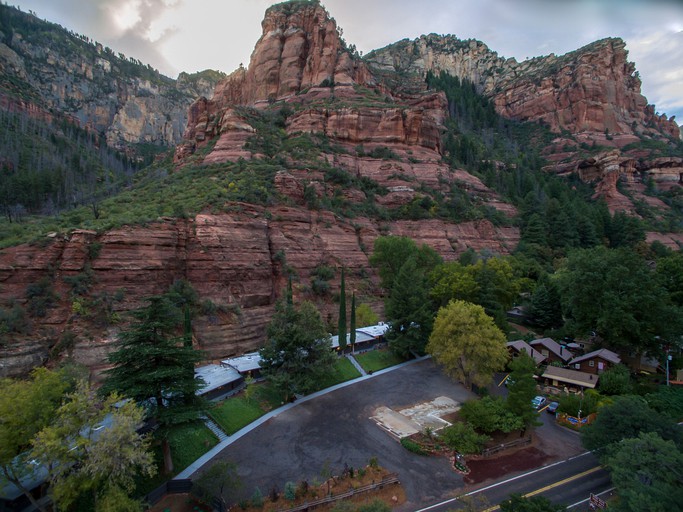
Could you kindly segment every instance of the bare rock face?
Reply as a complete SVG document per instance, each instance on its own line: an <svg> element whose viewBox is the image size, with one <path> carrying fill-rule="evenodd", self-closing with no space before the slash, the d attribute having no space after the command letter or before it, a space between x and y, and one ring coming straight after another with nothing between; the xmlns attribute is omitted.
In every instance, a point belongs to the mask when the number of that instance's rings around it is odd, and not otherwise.
<svg viewBox="0 0 683 512"><path fill-rule="evenodd" d="M217 134L240 131L240 127L226 120L226 116L231 117L233 108L238 105L257 106L284 99L295 101L295 96L303 92L308 100L338 92L344 94L344 88L352 89L353 84L374 84L374 79L365 64L344 47L335 22L323 7L316 3L304 4L281 3L269 8L262 23L263 32L254 49L248 69L240 68L216 85L212 99L200 98L190 107L185 138L200 145ZM231 135L226 138L233 141L240 136Z"/></svg>
<svg viewBox="0 0 683 512"><path fill-rule="evenodd" d="M4 79L0 85L0 97L25 97L44 112L60 111L83 127L105 134L108 144L118 148L130 143L146 143L171 146L181 141L187 122L187 108L197 97L210 95L216 82L223 74L216 72L204 72L191 75L183 73L175 80L163 76L149 66L104 47L100 44L7 6L0 6L0 14L11 30L0 34L0 72L10 79L7 83L12 84L6 92Z"/></svg>
<svg viewBox="0 0 683 512"><path fill-rule="evenodd" d="M637 198L661 210L665 210L669 207L661 201L644 194L644 183L650 180L657 188L665 190L669 188L683 185L683 158L677 157L665 157L649 160L640 160L634 156L624 156L617 150L601 153L593 157L576 161L566 164L563 168L565 172L576 172L583 181L597 183L595 197L600 197L605 199L611 212L622 211L637 216L634 203L617 189L617 182L623 182Z"/></svg>
<svg viewBox="0 0 683 512"><path fill-rule="evenodd" d="M628 54L623 40L616 38L603 39L562 56L549 55L518 62L514 58L507 59L500 57L483 43L473 40L462 41L452 36L439 36L432 34L412 41L404 40L369 54L364 58L372 69L381 72L394 71L414 73L424 77L429 70L437 74L443 71L454 76L471 81L484 94L492 99L498 112L506 117L524 121L537 121L546 124L555 132L566 130L575 135L584 134L584 138L603 143L606 130L616 148L620 142L615 136L644 134L654 136L664 135L677 139L681 137L679 128L673 119L656 115L654 109L640 92L641 82L633 64L627 60ZM622 141L621 146L633 142L633 138Z"/></svg>
<svg viewBox="0 0 683 512"><path fill-rule="evenodd" d="M320 265L346 268L347 289L356 289L357 296L371 299L378 294L378 279L368 261L375 239L382 234L406 235L434 248L447 260L453 259L469 247L476 249L487 247L504 254L513 250L519 240L518 228L497 228L486 220L455 225L442 221L401 221L381 223L365 218L342 219L329 212L308 210L298 207L280 206L267 209L242 203L233 205L234 213L201 214L190 220L165 220L143 227L125 227L100 234L90 231L77 231L69 237L46 238L46 247L25 245L4 249L0 255L0 300L14 300L26 307L26 287L44 278L49 279L59 299L45 317L31 318L35 332L43 333L28 344L20 336L0 348L0 376L21 375L47 360L51 348L67 329L77 334L76 344L68 350L73 359L86 365L96 374L106 366L106 355L115 348L116 333L128 321L125 312L144 305L144 297L165 292L176 279L187 279L203 300L211 300L216 306L216 311L193 321L194 339L211 361L259 348L264 341L265 330L276 300L286 285L283 265L291 267L298 277L294 289L296 300L309 299L317 301L326 320L331 321L336 314L335 304L326 297L315 296L310 286L312 272ZM85 312L74 310L74 298L64 277L82 274L88 265L92 270L92 286L85 299L119 295L122 299L112 305L120 320L97 328ZM330 283L333 290L338 289L340 277L338 273ZM284 173L275 181L281 183L293 179Z"/></svg>

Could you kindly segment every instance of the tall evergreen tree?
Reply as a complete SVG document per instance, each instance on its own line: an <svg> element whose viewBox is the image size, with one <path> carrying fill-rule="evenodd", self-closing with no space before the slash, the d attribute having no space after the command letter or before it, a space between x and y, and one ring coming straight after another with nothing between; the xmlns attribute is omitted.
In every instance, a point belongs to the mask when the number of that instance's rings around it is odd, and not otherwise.
<svg viewBox="0 0 683 512"><path fill-rule="evenodd" d="M173 466L168 436L173 426L198 420L203 408L203 403L195 394L204 383L194 377L193 366L201 360L201 354L185 344L183 338L174 335L180 322L178 309L164 296L156 296L148 299L149 304L134 313L136 321L119 335L119 348L110 354L107 360L115 366L106 372L107 377L101 391L105 393L116 391L140 403L148 403L149 410L148 415L156 420L159 426L154 435L161 439L164 462L164 470L167 474L173 471Z"/></svg>
<svg viewBox="0 0 683 512"><path fill-rule="evenodd" d="M418 266L415 258L411 257L403 265L396 276L390 297L386 301L386 313L391 326L386 336L390 347L397 355L408 359L414 353L423 355L434 321L434 316L429 298L429 288L426 277Z"/></svg>
<svg viewBox="0 0 683 512"><path fill-rule="evenodd" d="M344 269L342 266L341 273L341 280L339 304L338 336L339 343L339 347L342 351L346 348L347 344L346 314L346 306L345 283L345 276Z"/></svg>
<svg viewBox="0 0 683 512"><path fill-rule="evenodd" d="M298 307L281 300L276 303L275 310L267 330L267 342L260 352L262 360L261 365L263 372L271 382L288 397L297 393L306 394L319 388L319 383L329 372L335 359L334 353L330 349L330 338L318 311L312 303L305 301Z"/></svg>
<svg viewBox="0 0 683 512"><path fill-rule="evenodd" d="M355 291L353 291L352 294L351 308L350 331L350 343L353 351L355 347L356 337L356 310L355 295Z"/></svg>

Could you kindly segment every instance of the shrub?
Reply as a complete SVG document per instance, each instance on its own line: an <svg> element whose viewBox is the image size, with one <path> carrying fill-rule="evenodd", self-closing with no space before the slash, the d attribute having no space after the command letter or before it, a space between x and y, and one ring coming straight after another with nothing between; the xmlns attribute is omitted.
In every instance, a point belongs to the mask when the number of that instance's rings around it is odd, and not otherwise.
<svg viewBox="0 0 683 512"><path fill-rule="evenodd" d="M419 444L409 438L405 437L407 438L402 438L400 442L403 447L416 454L421 455L426 455L429 453L423 449Z"/></svg>
<svg viewBox="0 0 683 512"><path fill-rule="evenodd" d="M47 309L53 307L57 297L53 290L52 285L49 279L45 277L41 279L36 283L32 284L27 287L26 294L28 301L28 306L29 312L32 316L43 317L46 315Z"/></svg>
<svg viewBox="0 0 683 512"><path fill-rule="evenodd" d="M257 487L256 487L251 498L251 502L253 506L259 508L263 506L264 504L264 499L261 490Z"/></svg>
<svg viewBox="0 0 683 512"><path fill-rule="evenodd" d="M284 487L284 495L286 499L290 501L294 501L296 498L296 494L297 488L295 483L290 481L287 481Z"/></svg>
<svg viewBox="0 0 683 512"><path fill-rule="evenodd" d="M490 437L476 433L472 425L460 422L443 429L440 436L444 443L452 449L464 454L470 454L479 453Z"/></svg>

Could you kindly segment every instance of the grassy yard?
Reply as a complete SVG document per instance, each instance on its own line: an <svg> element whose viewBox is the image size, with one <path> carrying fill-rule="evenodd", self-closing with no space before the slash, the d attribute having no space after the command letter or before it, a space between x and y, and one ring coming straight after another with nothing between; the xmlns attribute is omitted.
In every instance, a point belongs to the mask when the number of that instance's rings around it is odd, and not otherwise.
<svg viewBox="0 0 683 512"><path fill-rule="evenodd" d="M320 390L361 376L360 373L346 357L340 357L335 363L332 370L320 384Z"/></svg>
<svg viewBox="0 0 683 512"><path fill-rule="evenodd" d="M180 472L218 443L217 439L212 432L201 423L182 425L176 428L171 432L169 440L174 467L176 472Z"/></svg>
<svg viewBox="0 0 683 512"><path fill-rule="evenodd" d="M174 470L171 475L163 475L163 459L160 444L152 445L158 473L152 477L137 477L135 496L144 496L173 476L179 473L218 443L217 439L212 432L205 427L203 423L199 422L176 427L169 434L170 447Z"/></svg>
<svg viewBox="0 0 683 512"><path fill-rule="evenodd" d="M404 360L388 349L383 349L379 350L373 350L360 354L355 355L356 360L366 372L373 372L402 363Z"/></svg>
<svg viewBox="0 0 683 512"><path fill-rule="evenodd" d="M225 400L215 407L209 413L211 417L227 434L231 435L250 423L262 416L267 411L261 407L260 402L254 397L247 399L243 396L238 396Z"/></svg>
<svg viewBox="0 0 683 512"><path fill-rule="evenodd" d="M269 383L251 383L246 391L219 403L208 412L211 417L227 434L231 435L250 423L254 421L267 412L284 404L282 394Z"/></svg>

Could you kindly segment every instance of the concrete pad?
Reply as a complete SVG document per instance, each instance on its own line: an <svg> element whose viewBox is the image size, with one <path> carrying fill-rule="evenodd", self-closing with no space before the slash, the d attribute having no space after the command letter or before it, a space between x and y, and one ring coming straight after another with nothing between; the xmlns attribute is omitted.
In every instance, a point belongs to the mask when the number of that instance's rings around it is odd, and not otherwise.
<svg viewBox="0 0 683 512"><path fill-rule="evenodd" d="M440 417L459 410L460 403L448 397L441 396L429 402L425 402L396 411L384 406L375 409L375 415L371 417L380 427L399 439L406 437L425 430L426 427L436 431L451 424Z"/></svg>
<svg viewBox="0 0 683 512"><path fill-rule="evenodd" d="M399 439L406 437L421 431L420 425L419 425L405 416L387 407L383 406L375 409L375 415L371 417L379 426L394 436Z"/></svg>
<svg viewBox="0 0 683 512"><path fill-rule="evenodd" d="M441 396L429 402L422 403L409 408L406 408L399 411L401 414L409 418L420 426L420 432L426 428L430 428L434 430L438 430L451 424L440 417L460 410L460 403L448 397Z"/></svg>

